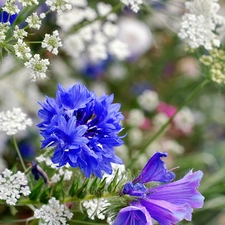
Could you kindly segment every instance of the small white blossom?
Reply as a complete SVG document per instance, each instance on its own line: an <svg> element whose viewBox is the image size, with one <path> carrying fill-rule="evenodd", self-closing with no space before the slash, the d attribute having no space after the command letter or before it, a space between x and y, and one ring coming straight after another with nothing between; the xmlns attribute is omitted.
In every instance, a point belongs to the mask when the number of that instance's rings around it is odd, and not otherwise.
<svg viewBox="0 0 225 225"><path fill-rule="evenodd" d="M127 45L123 42L118 39L116 39L112 41L109 44L108 49L109 53L116 57L117 59L122 60L123 60L129 57L130 56L130 52Z"/></svg>
<svg viewBox="0 0 225 225"><path fill-rule="evenodd" d="M162 126L167 122L169 118L168 117L165 113L159 113L155 115L152 120L153 125L157 128L155 129L158 129ZM167 129L169 129L169 126L167 126Z"/></svg>
<svg viewBox="0 0 225 225"><path fill-rule="evenodd" d="M48 59L40 59L40 55L39 54L35 54L29 61L24 64L28 70L30 75L31 75L31 80L34 81L39 77L42 79L46 78L46 72L50 63Z"/></svg>
<svg viewBox="0 0 225 225"><path fill-rule="evenodd" d="M9 110L5 112L5 111L0 112L0 131L2 131L6 132L7 135L14 135L20 130L25 130L27 126L31 126L32 125L32 121L29 117L28 119L26 114L22 112L20 108L13 108L12 112L11 110L10 112Z"/></svg>
<svg viewBox="0 0 225 225"><path fill-rule="evenodd" d="M18 0L22 5L23 7L30 6L35 5L33 4L37 5L40 3L36 0Z"/></svg>
<svg viewBox="0 0 225 225"><path fill-rule="evenodd" d="M84 201L82 205L83 205L84 208L86 208L88 216L88 218L92 219L93 220L94 220L96 216L99 219L103 220L107 217L106 216L104 212L104 209L109 206L110 206L110 203L105 199L101 198L99 199L95 199L88 201Z"/></svg>
<svg viewBox="0 0 225 225"><path fill-rule="evenodd" d="M19 171L15 174L12 174L12 171L5 169L0 176L0 199L2 200L6 200L6 203L10 205L16 205L17 202L21 195L27 196L31 193L29 188L27 185L27 180L25 174Z"/></svg>
<svg viewBox="0 0 225 225"><path fill-rule="evenodd" d="M30 52L31 52L31 49L27 46L25 42L22 41L24 40L19 39L17 43L14 46L15 53L18 58L27 60L31 58L32 56Z"/></svg>
<svg viewBox="0 0 225 225"><path fill-rule="evenodd" d="M88 3L87 4L87 0L71 0L68 2L74 6L79 7L86 7Z"/></svg>
<svg viewBox="0 0 225 225"><path fill-rule="evenodd" d="M97 10L100 16L105 16L111 12L112 10L112 5L104 3L105 2L98 2L97 5Z"/></svg>
<svg viewBox="0 0 225 225"><path fill-rule="evenodd" d="M118 26L110 22L105 22L103 25L102 29L105 34L109 37L116 37L118 33Z"/></svg>
<svg viewBox="0 0 225 225"><path fill-rule="evenodd" d="M101 43L95 43L91 45L90 45L88 49L90 56L91 59L95 61L96 59L96 61L99 60L103 60L107 59L108 55L107 53L107 49L105 45Z"/></svg>
<svg viewBox="0 0 225 225"><path fill-rule="evenodd" d="M46 16L46 14L44 13L42 13L39 15L41 19L44 19Z"/></svg>
<svg viewBox="0 0 225 225"><path fill-rule="evenodd" d="M59 39L59 34L57 30L56 29L53 33L53 35L45 34L45 37L43 41L42 42L42 48L48 48L46 49L56 55L58 54L58 48L62 46L62 43L60 37Z"/></svg>
<svg viewBox="0 0 225 225"><path fill-rule="evenodd" d="M145 90L140 96L138 96L137 100L140 106L145 110L150 112L155 110L159 103L158 94L154 91L149 90Z"/></svg>
<svg viewBox="0 0 225 225"><path fill-rule="evenodd" d="M141 0L119 0L126 5L131 8L131 10L135 12L136 14L140 9L140 5L144 2Z"/></svg>
<svg viewBox="0 0 225 225"><path fill-rule="evenodd" d="M203 46L206 50L211 50L213 46L220 47L220 41L218 36L216 33L216 26L224 24L225 18L217 14L218 13L220 6L217 2L218 0L195 0L191 2L186 2L185 6L190 11L182 17L181 29L178 35L181 39L186 39L189 46L194 49Z"/></svg>
<svg viewBox="0 0 225 225"><path fill-rule="evenodd" d="M136 127L140 126L145 122L145 118L144 114L141 110L137 109L133 109L129 112L127 120L127 124L131 126L136 126Z"/></svg>
<svg viewBox="0 0 225 225"><path fill-rule="evenodd" d="M60 15L63 11L67 10L71 10L72 9L72 5L69 2L71 1L67 0L46 0L46 5L50 6L50 10L55 11L57 11Z"/></svg>
<svg viewBox="0 0 225 225"><path fill-rule="evenodd" d="M36 12L34 13L25 20L28 24L29 28L33 28L38 30L39 28L40 30L41 24L41 20L37 14Z"/></svg>
<svg viewBox="0 0 225 225"><path fill-rule="evenodd" d="M13 36L17 39L23 39L25 36L26 38L28 33L23 29L20 29L16 24L14 31L13 32Z"/></svg>
<svg viewBox="0 0 225 225"><path fill-rule="evenodd" d="M4 4L2 8L3 11L7 12L7 13L12 15L15 14L19 13L20 11L20 10L17 5L15 0L7 0Z"/></svg>
<svg viewBox="0 0 225 225"><path fill-rule="evenodd" d="M80 56L80 55L85 49L85 47L84 42L80 36L76 34L71 34L73 35L69 35L66 39L64 39L63 47L69 55L70 55L76 58Z"/></svg>
<svg viewBox="0 0 225 225"><path fill-rule="evenodd" d="M192 131L192 129L195 124L195 119L194 115L191 110L187 107L185 107L180 111L178 112L173 121L176 128L182 131L183 133L188 134Z"/></svg>
<svg viewBox="0 0 225 225"><path fill-rule="evenodd" d="M8 22L6 23L0 23L0 43L4 42L5 40L7 31L10 29L10 23Z"/></svg>
<svg viewBox="0 0 225 225"><path fill-rule="evenodd" d="M43 205L40 209L35 209L34 212L34 217L38 219L40 219L40 225L69 225L65 222L67 222L67 219L71 219L73 217L73 213L71 213L67 207L63 204L60 204L59 200L57 200L53 197L49 200L47 205Z"/></svg>

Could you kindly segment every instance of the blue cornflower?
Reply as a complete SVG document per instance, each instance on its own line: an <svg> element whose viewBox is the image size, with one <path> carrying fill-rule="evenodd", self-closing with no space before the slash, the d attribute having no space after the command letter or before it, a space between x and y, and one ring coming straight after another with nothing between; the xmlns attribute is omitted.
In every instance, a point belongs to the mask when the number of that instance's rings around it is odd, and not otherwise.
<svg viewBox="0 0 225 225"><path fill-rule="evenodd" d="M40 104L43 109L40 109L38 114L43 120L39 125L41 135L45 138L42 142L42 148L51 146L55 146L54 153L51 160L60 167L68 163L71 167L79 167L84 173L86 177L90 177L92 173L98 177L102 178L102 172L109 174L113 173L111 163L122 164L122 160L114 154L114 147L122 145L124 143L118 135L122 128L119 122L123 119L123 115L119 112L120 104L112 104L114 97L113 95L104 95L100 97L96 97L95 93L89 91L83 84L77 84L66 90L59 84L55 99L46 97L46 102Z"/></svg>
<svg viewBox="0 0 225 225"><path fill-rule="evenodd" d="M133 225L153 225L152 219L156 220L161 225L173 225L185 219L191 222L191 219L193 208L201 208L203 205L204 198L197 190L201 179L203 175L202 171L193 172L191 171L185 175L182 179L172 182L175 176L173 172L168 171L164 163L161 159L161 157L167 157L166 153L157 152L148 162L138 177L134 181L126 183L121 193L134 197L129 206L121 209L113 224L114 225L122 225L126 224ZM164 184L150 188L146 188L144 184L151 181L158 182L163 182Z"/></svg>

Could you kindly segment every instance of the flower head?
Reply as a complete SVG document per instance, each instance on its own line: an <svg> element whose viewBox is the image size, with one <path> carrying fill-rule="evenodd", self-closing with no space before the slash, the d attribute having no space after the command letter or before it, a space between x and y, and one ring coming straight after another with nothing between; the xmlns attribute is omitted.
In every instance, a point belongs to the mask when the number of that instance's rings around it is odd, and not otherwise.
<svg viewBox="0 0 225 225"><path fill-rule="evenodd" d="M44 205L39 209L35 209L34 213L34 217L40 219L41 219L41 225L52 225L50 224L59 225L67 225L67 219L71 219L73 215L65 205L61 204L60 204L59 200L57 200L53 197L49 200L48 205Z"/></svg>
<svg viewBox="0 0 225 225"><path fill-rule="evenodd" d="M5 169L0 176L0 199L2 200L6 200L6 203L10 205L15 205L20 197L21 197L21 195L27 196L30 194L30 190L26 183L28 183L25 174L19 171L17 173L13 174L11 170Z"/></svg>
<svg viewBox="0 0 225 225"><path fill-rule="evenodd" d="M31 126L32 125L32 121L29 117L28 119L26 114L22 112L20 108L13 108L13 110L11 111L6 111L0 112L0 131L2 131L6 132L7 135L14 135L20 130L25 130L27 126Z"/></svg>
<svg viewBox="0 0 225 225"><path fill-rule="evenodd" d="M43 109L39 110L39 116L44 120L38 125L41 130L41 135L46 139L42 141L42 148L49 146L55 146L55 149L52 161L60 167L69 163L70 166L75 167L79 167L84 173L87 178L92 174L102 178L102 171L111 174L112 172L112 168L111 163L121 164L122 160L115 155L114 151L114 147L119 146L124 143L118 135L122 128L120 122L123 118L121 112L119 112L120 104L112 104L113 99L113 95L104 95L97 98L94 93L89 91L83 84L77 84L66 90L59 84L55 99L47 97L46 102L44 103L40 103Z"/></svg>
<svg viewBox="0 0 225 225"><path fill-rule="evenodd" d="M146 224L151 225L153 224L152 219L156 220L159 224L170 225L178 223L184 219L191 221L191 215L194 208L201 208L203 204L204 198L197 190L201 179L203 175L202 171L193 172L191 171L181 179L173 182L170 182L175 178L174 172L168 171L164 163L160 158L168 155L165 153L157 152L149 161L136 179L131 182L126 183L121 193L131 196L136 198L130 201L130 205L120 210L118 215L113 224L114 225L121 225L126 223L129 224ZM146 188L144 184L150 181L166 183L161 185L150 188Z"/></svg>

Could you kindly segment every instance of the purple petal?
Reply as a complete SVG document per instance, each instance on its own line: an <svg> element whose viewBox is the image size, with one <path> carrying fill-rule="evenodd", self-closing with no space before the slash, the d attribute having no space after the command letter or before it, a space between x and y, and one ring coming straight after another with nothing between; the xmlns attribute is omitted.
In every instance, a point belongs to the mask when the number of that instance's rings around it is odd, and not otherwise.
<svg viewBox="0 0 225 225"><path fill-rule="evenodd" d="M197 190L198 187L201 179L203 175L202 171L198 171L193 173L192 171L188 171L190 172L187 174L181 179L174 182L162 185L148 190L150 193L147 197L151 199L164 200L165 200L173 204L185 204L183 203L189 204L191 208L200 208L202 207L204 202L204 198Z"/></svg>
<svg viewBox="0 0 225 225"><path fill-rule="evenodd" d="M179 205L175 205L169 202L163 200L147 199L140 198L139 201L139 203L143 206L144 206L154 220L155 219L161 225L173 225L181 221L185 218L186 218L186 214L191 214L192 210L188 204Z"/></svg>
<svg viewBox="0 0 225 225"><path fill-rule="evenodd" d="M146 208L140 205L136 205L138 206L129 206L124 208L120 210L113 224L114 225L153 225L151 218L151 217L147 211Z"/></svg>
<svg viewBox="0 0 225 225"><path fill-rule="evenodd" d="M162 153L158 152L153 155L145 166L140 174L133 182L134 183L146 183L152 181L166 182L170 182L175 178L175 174L172 172L168 171L165 164L161 159L161 157L167 157L167 153Z"/></svg>

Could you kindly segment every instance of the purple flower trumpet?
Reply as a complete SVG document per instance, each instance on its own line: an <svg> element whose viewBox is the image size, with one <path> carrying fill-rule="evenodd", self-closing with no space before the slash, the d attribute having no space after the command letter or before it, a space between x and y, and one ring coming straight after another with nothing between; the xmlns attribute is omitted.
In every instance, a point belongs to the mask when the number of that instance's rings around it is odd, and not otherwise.
<svg viewBox="0 0 225 225"><path fill-rule="evenodd" d="M131 182L126 183L121 193L127 195L137 197L131 201L129 206L121 209L114 222L113 225L153 225L152 219L156 220L161 225L173 225L185 219L191 222L192 216L193 208L200 208L203 206L204 198L197 190L201 179L203 175L202 171L192 172L192 170L187 173L182 179L172 182L175 177L175 174L167 169L164 163L161 159L161 157L166 157L168 153L163 153L157 152L148 162L138 177ZM158 186L146 188L144 184L152 181L164 183Z"/></svg>

